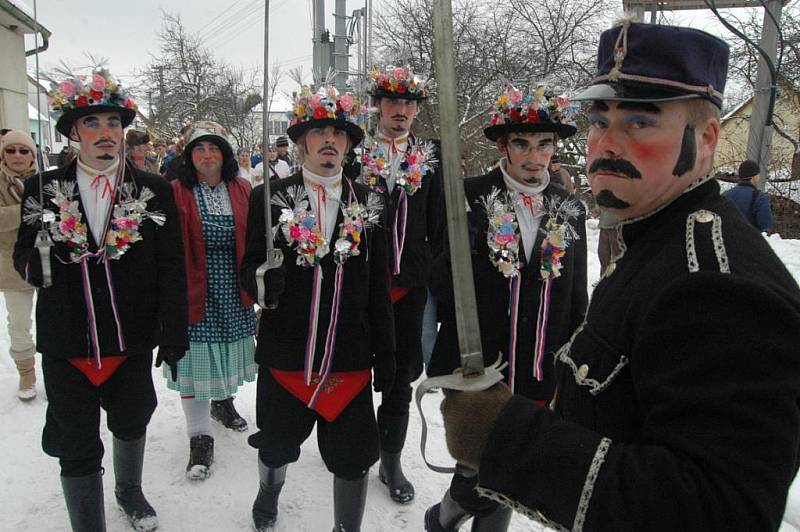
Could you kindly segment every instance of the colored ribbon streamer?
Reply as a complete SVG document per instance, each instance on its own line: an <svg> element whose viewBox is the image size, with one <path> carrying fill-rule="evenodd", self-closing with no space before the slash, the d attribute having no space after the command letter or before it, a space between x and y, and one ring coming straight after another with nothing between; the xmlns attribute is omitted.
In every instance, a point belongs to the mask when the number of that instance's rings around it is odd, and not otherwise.
<svg viewBox="0 0 800 532"><path fill-rule="evenodd" d="M108 178L105 174L99 174L91 181L90 185L95 191L96 201L98 192L100 189L100 198L105 199L107 193L109 196L113 194L113 188ZM102 187L100 186L102 181Z"/></svg>
<svg viewBox="0 0 800 532"><path fill-rule="evenodd" d="M548 277L543 283L540 292L539 310L537 320L536 337L534 349L534 365L533 372L534 378L538 381L543 381L543 372L542 367L544 355L544 350L546 342L546 332L548 323L550 302L550 295L552 283L552 278Z"/></svg>
<svg viewBox="0 0 800 532"><path fill-rule="evenodd" d="M322 282L322 270L321 265L316 265L314 269L312 288L312 296L309 315L309 322L304 367L304 381L306 385L310 385L311 381L314 357L316 346L317 330L320 302Z"/></svg>
<svg viewBox="0 0 800 532"><path fill-rule="evenodd" d="M324 355L320 367L318 385L311 397L308 403L308 408L315 408L319 394L331 372L333 364L334 353L336 342L336 333L340 311L344 272L342 264L338 264L336 269L334 290L330 321L327 333Z"/></svg>
<svg viewBox="0 0 800 532"><path fill-rule="evenodd" d="M397 214L394 221L392 238L393 242L393 263L392 272L394 276L400 274L400 268L405 238L407 219L407 194L405 190L401 188L398 204Z"/></svg>
<svg viewBox="0 0 800 532"><path fill-rule="evenodd" d="M508 370L508 384L512 392L514 392L517 341L519 300L521 281L521 277L519 274L509 278L509 327Z"/></svg>

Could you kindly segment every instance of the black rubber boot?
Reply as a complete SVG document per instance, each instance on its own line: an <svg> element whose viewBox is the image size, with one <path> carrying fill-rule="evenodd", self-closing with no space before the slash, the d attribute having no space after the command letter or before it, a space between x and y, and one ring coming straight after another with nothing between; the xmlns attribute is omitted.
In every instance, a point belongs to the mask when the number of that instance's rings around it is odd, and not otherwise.
<svg viewBox="0 0 800 532"><path fill-rule="evenodd" d="M190 457L186 469L186 475L189 480L204 480L210 476L211 472L210 468L214 459L214 438L208 435L199 435L190 438Z"/></svg>
<svg viewBox="0 0 800 532"><path fill-rule="evenodd" d="M380 436L380 456L379 477L381 481L389 487L390 496L396 503L406 504L412 502L415 496L414 487L404 475L401 463L401 455L405 440L409 418L408 413L402 416L387 415L379 407L377 419Z"/></svg>
<svg viewBox="0 0 800 532"><path fill-rule="evenodd" d="M260 484L258 494L252 508L253 524L255 532L273 532L277 518L278 510L278 502L279 496L285 481L287 466L285 465L278 468L272 468L267 466L259 459L258 463Z"/></svg>
<svg viewBox="0 0 800 532"><path fill-rule="evenodd" d="M90 475L79 477L67 477L61 476L61 482L70 521L73 532L106 532L105 520L102 477L100 471Z"/></svg>
<svg viewBox="0 0 800 532"><path fill-rule="evenodd" d="M335 523L334 532L360 532L365 506L368 483L368 479L366 473L360 479L352 480L346 480L336 476L334 478L334 515Z"/></svg>
<svg viewBox="0 0 800 532"><path fill-rule="evenodd" d="M146 434L136 440L124 441L113 437L113 463L116 482L115 487L115 494L118 505L126 515L132 527L139 532L150 532L158 528L158 520L155 511L146 499L141 488Z"/></svg>
<svg viewBox="0 0 800 532"><path fill-rule="evenodd" d="M505 507L499 507L487 516L476 516L473 521L471 532L504 532L508 530L512 514L512 510Z"/></svg>
<svg viewBox="0 0 800 532"><path fill-rule="evenodd" d="M240 432L244 432L248 430L248 425L246 421L236 410L233 403L233 396L221 401L212 400L210 406L210 416L227 428Z"/></svg>
<svg viewBox="0 0 800 532"><path fill-rule="evenodd" d="M428 532L457 532L461 526L469 519L470 515L452 498L449 489L443 497L441 502L431 507L426 511L425 518L425 530Z"/></svg>

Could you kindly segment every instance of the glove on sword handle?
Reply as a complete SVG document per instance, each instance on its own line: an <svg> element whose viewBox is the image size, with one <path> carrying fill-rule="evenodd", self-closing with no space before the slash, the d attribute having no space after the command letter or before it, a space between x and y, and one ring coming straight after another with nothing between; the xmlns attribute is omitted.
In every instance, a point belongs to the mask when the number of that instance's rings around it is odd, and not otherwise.
<svg viewBox="0 0 800 532"><path fill-rule="evenodd" d="M42 275L42 287L48 287L52 286L52 275L50 257L50 251L54 244L48 231L43 229L38 231L34 246L38 249L41 261Z"/></svg>
<svg viewBox="0 0 800 532"><path fill-rule="evenodd" d="M453 374L429 378L419 384L415 392L415 400L422 422L421 445L421 452L423 459L428 467L435 472L452 474L456 472L456 468L436 465L428 461L426 453L427 426L421 403L422 399L431 388L438 388L461 391L482 391L505 379L501 371L509 364L502 361L502 352L492 366L486 367L483 374L477 374L470 376L464 374L462 368L457 368Z"/></svg>
<svg viewBox="0 0 800 532"><path fill-rule="evenodd" d="M266 285L266 281L265 277L268 270L280 267L283 263L283 255L281 249L273 249L268 251L267 261L258 267L256 271L256 283L257 287L258 303L262 308L270 310L277 308L278 304L278 296L269 294Z"/></svg>

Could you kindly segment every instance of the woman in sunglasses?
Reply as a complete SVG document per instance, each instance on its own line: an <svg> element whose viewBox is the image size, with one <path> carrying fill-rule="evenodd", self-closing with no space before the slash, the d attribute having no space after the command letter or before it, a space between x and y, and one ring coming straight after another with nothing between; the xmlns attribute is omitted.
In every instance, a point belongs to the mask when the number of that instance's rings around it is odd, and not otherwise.
<svg viewBox="0 0 800 532"><path fill-rule="evenodd" d="M36 397L34 358L36 350L31 334L31 315L33 304L34 289L23 280L13 267L12 256L18 228L20 224L20 207L24 179L37 173L36 153L34 140L27 133L17 130L12 130L3 136L0 145L0 290L4 294L8 315L8 330L11 341L10 354L14 360L20 376L18 398L23 401L31 400Z"/></svg>

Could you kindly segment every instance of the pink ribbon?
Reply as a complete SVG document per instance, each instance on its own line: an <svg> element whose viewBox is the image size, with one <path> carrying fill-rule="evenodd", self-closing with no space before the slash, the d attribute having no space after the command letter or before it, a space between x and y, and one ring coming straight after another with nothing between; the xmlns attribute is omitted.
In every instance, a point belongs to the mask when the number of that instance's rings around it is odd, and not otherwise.
<svg viewBox="0 0 800 532"><path fill-rule="evenodd" d="M393 265L392 272L394 276L400 274L400 268L405 238L407 219L407 194L405 190L401 188L398 204L397 214L394 221L392 238L393 242Z"/></svg>
<svg viewBox="0 0 800 532"><path fill-rule="evenodd" d="M543 381L543 376L542 366L544 355L544 351L546 340L546 333L549 316L550 297L552 282L552 278L548 277L543 283L540 292L539 310L537 320L536 337L534 349L534 365L533 372L534 378L538 381Z"/></svg>
<svg viewBox="0 0 800 532"><path fill-rule="evenodd" d="M508 383L512 393L514 392L517 340L518 318L519 299L521 282L521 277L519 274L509 278L509 337L508 360Z"/></svg>

